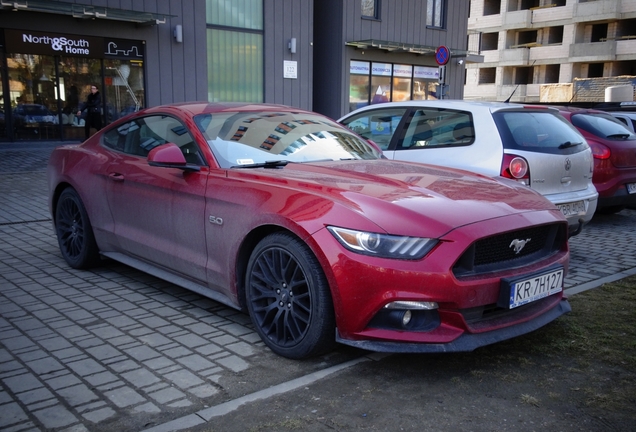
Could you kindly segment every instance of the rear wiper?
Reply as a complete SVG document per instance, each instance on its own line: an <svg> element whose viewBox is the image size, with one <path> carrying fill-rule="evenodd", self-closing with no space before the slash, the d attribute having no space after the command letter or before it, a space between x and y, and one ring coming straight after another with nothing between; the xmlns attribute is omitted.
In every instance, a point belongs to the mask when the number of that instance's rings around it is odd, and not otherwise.
<svg viewBox="0 0 636 432"><path fill-rule="evenodd" d="M290 162L287 160L274 160L272 161L267 161L262 163L258 163L239 165L232 166L231 168L277 168L286 166Z"/></svg>
<svg viewBox="0 0 636 432"><path fill-rule="evenodd" d="M624 134L618 133L620 134L612 134L607 136L607 138L614 139L625 139L629 138L630 134Z"/></svg>
<svg viewBox="0 0 636 432"><path fill-rule="evenodd" d="M574 142L566 141L558 146L559 149L563 149L575 146L583 144L580 142Z"/></svg>

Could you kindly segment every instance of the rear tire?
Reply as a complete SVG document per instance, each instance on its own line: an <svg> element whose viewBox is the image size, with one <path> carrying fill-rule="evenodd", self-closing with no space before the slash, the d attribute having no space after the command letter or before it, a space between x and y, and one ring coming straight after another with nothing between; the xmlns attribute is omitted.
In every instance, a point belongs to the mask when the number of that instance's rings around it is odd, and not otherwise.
<svg viewBox="0 0 636 432"><path fill-rule="evenodd" d="M55 213L55 228L61 253L66 262L72 267L78 269L84 269L89 268L97 264L100 259L99 251L93 234L92 227L85 208L81 199L76 191L71 188L67 188L61 194L57 202Z"/></svg>
<svg viewBox="0 0 636 432"><path fill-rule="evenodd" d="M276 354L293 359L301 359L321 354L334 348L335 342L335 316L329 287L320 264L307 245L290 234L284 233L276 233L266 237L256 246L249 260L246 275L246 301L250 316L261 338Z"/></svg>

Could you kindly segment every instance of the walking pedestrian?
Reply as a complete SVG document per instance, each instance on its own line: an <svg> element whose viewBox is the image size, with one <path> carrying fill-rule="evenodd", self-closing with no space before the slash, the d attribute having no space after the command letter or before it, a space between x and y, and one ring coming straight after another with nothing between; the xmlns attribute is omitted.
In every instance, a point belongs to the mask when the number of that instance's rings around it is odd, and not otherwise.
<svg viewBox="0 0 636 432"><path fill-rule="evenodd" d="M93 126L96 130L100 130L102 126L101 111L101 96L96 85L93 84L88 95L83 107L78 111L77 116L80 117L83 111L86 111L85 124L85 134L87 140L90 135L90 130Z"/></svg>

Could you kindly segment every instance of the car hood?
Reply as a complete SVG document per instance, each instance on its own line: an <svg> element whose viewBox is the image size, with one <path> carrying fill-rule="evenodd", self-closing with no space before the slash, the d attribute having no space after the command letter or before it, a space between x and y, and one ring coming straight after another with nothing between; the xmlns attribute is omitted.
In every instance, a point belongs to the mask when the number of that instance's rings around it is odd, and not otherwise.
<svg viewBox="0 0 636 432"><path fill-rule="evenodd" d="M278 186L317 195L343 205L365 217L387 232L404 235L421 235L424 226L427 235L441 235L455 228L480 221L540 210L554 210L555 206L542 196L528 188L515 182L500 178L496 179L467 172L429 165L382 160L368 161L349 161L296 164L291 163L281 169L258 169L258 175L252 170L241 170L237 175L251 177L263 186L268 183ZM347 220L342 220L339 225L346 226Z"/></svg>

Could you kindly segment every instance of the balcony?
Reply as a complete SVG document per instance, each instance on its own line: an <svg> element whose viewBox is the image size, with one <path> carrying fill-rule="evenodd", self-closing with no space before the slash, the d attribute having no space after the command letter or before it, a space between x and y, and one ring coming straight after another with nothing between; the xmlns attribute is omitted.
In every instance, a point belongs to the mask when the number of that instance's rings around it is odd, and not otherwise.
<svg viewBox="0 0 636 432"><path fill-rule="evenodd" d="M496 97L498 101L502 101L507 100L510 96L510 102L523 102L525 101L527 85L518 85L503 85L498 87Z"/></svg>
<svg viewBox="0 0 636 432"><path fill-rule="evenodd" d="M612 40L611 41L584 43L578 43L570 45L570 51L569 56L571 62L587 62L614 61L616 58L616 41Z"/></svg>
<svg viewBox="0 0 636 432"><path fill-rule="evenodd" d="M500 51L498 50L488 50L486 51L481 51L480 55L483 55L484 59L483 64L489 63L493 63L498 64L500 60Z"/></svg>
<svg viewBox="0 0 636 432"><path fill-rule="evenodd" d="M540 84L522 84L518 85L502 85L497 90L497 101L503 101L511 97L510 102L526 103L539 102L540 98Z"/></svg>
<svg viewBox="0 0 636 432"><path fill-rule="evenodd" d="M573 16L574 22L587 22L607 20L617 20L621 18L621 0L594 0L596 1L578 2L574 4Z"/></svg>
<svg viewBox="0 0 636 432"><path fill-rule="evenodd" d="M568 57L570 51L567 45L560 44L556 45L551 45L534 47L530 49L529 58L529 62L536 62L533 64L544 64L565 63L569 62Z"/></svg>
<svg viewBox="0 0 636 432"><path fill-rule="evenodd" d="M631 36L627 37L620 38L616 40L616 60L619 61L632 60L636 60L636 36Z"/></svg>
<svg viewBox="0 0 636 432"><path fill-rule="evenodd" d="M477 29L480 31L484 31L488 29L495 28L501 28L502 22L502 14L497 14L495 15L491 15L472 17L468 19L468 29Z"/></svg>
<svg viewBox="0 0 636 432"><path fill-rule="evenodd" d="M530 51L529 47L521 46L515 46L510 49L505 49L500 52L499 66L523 66L528 65L529 55Z"/></svg>
<svg viewBox="0 0 636 432"><path fill-rule="evenodd" d="M572 2L568 2L565 6L553 7L549 7L533 9L532 22L535 27L540 27L546 25L556 25L561 23L566 24L572 20L574 6Z"/></svg>
<svg viewBox="0 0 636 432"><path fill-rule="evenodd" d="M528 9L527 10L523 10L511 12L507 12L507 13L503 15L503 22L502 24L504 29L523 29L532 27L532 11Z"/></svg>
<svg viewBox="0 0 636 432"><path fill-rule="evenodd" d="M492 101L497 100L497 92L498 86L495 84L478 84L480 85L473 84L465 87L464 98L466 100L488 100Z"/></svg>

